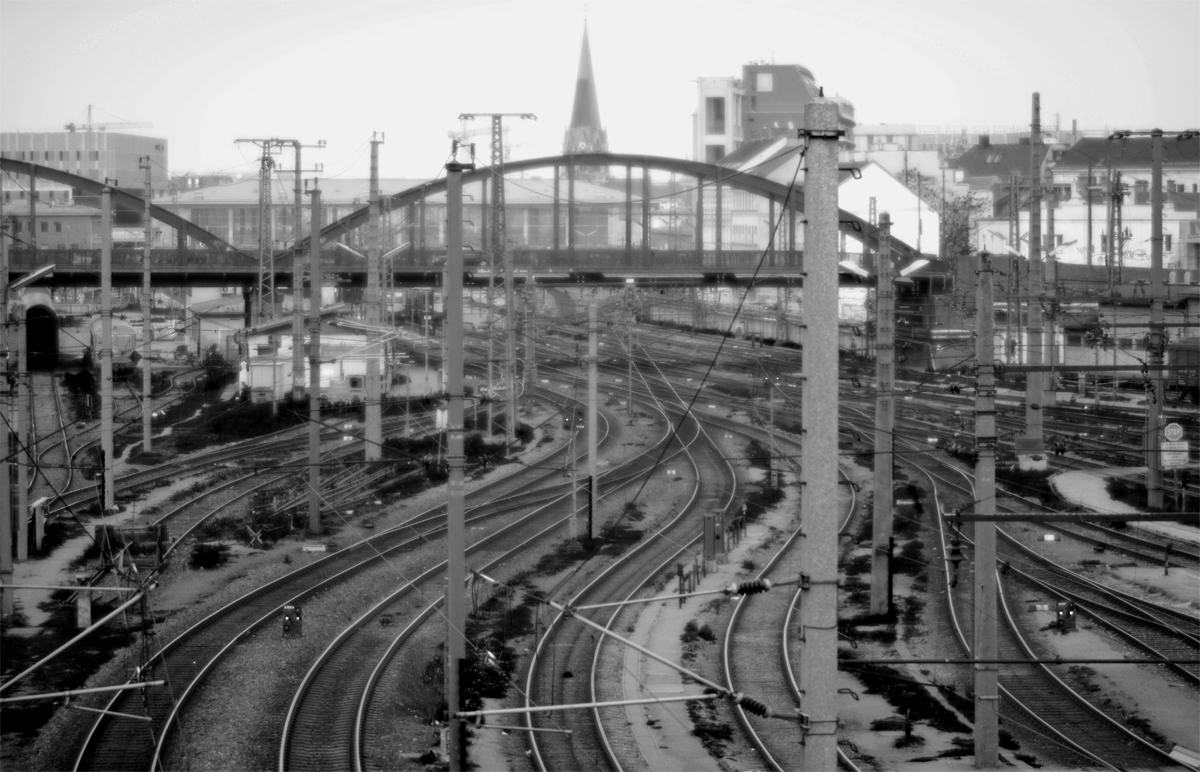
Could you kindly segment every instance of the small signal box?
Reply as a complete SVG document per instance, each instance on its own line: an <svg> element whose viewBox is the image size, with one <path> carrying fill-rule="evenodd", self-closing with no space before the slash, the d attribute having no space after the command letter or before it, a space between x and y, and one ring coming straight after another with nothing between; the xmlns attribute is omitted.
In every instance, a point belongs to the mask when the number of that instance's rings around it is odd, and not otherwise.
<svg viewBox="0 0 1200 772"><path fill-rule="evenodd" d="M283 607L282 620L282 638L302 638L302 619L301 608L296 605L287 605Z"/></svg>
<svg viewBox="0 0 1200 772"><path fill-rule="evenodd" d="M1076 608L1073 602L1067 601L1057 603L1056 611L1058 624L1061 631L1076 630Z"/></svg>

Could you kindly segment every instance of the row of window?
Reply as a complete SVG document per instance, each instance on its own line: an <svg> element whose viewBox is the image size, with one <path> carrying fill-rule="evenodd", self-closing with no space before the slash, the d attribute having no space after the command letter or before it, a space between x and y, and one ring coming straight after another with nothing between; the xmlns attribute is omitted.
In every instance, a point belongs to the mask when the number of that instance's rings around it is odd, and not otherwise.
<svg viewBox="0 0 1200 772"><path fill-rule="evenodd" d="M40 220L40 231L43 233L48 233L50 222L45 220ZM22 233L22 221L14 218L14 233ZM58 233L62 233L62 222L53 220L54 232Z"/></svg>
<svg viewBox="0 0 1200 772"><path fill-rule="evenodd" d="M57 191L53 190L38 191L38 199L42 201L52 203L56 200L67 202L71 200L71 195L69 191L61 190ZM7 189L4 193L4 201L9 202L13 200L13 191ZM26 192L23 190L17 190L16 200L20 201L26 199Z"/></svg>
<svg viewBox="0 0 1200 772"><path fill-rule="evenodd" d="M5 151L1 156L15 160L34 162L40 160L49 161L55 160L62 161L70 160L71 151L61 150L55 151L28 151L28 160L26 156L27 151ZM88 160L98 161L101 153L97 150L88 151ZM74 153L74 160L78 161L83 160L83 151L77 149ZM39 152L43 155L39 160Z"/></svg>

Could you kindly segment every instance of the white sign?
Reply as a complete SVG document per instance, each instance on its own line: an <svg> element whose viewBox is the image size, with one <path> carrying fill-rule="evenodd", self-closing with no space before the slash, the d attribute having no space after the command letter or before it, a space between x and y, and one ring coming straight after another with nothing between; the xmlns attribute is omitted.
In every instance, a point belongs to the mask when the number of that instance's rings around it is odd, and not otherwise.
<svg viewBox="0 0 1200 772"><path fill-rule="evenodd" d="M1169 441L1161 443L1160 449L1161 453L1162 468L1170 468L1187 466L1189 461L1189 445L1188 441Z"/></svg>
<svg viewBox="0 0 1200 772"><path fill-rule="evenodd" d="M1175 442L1183 439L1183 427L1177 423L1169 423L1163 430L1164 438L1168 441Z"/></svg>

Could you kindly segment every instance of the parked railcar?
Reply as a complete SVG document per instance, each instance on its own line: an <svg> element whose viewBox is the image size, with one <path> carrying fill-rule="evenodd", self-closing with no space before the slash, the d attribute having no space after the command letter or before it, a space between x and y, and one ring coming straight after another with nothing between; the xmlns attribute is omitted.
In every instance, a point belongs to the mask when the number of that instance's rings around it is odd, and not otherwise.
<svg viewBox="0 0 1200 772"><path fill-rule="evenodd" d="M1187 369L1172 371L1167 382L1170 389L1176 392L1180 399L1185 399L1195 404L1200 404L1200 338L1187 338L1170 344L1167 348L1167 364L1174 366L1182 366Z"/></svg>
<svg viewBox="0 0 1200 772"><path fill-rule="evenodd" d="M133 356L139 345L138 334L135 328L127 321L114 316L112 323L112 356L114 377L131 373L138 358ZM103 347L103 327L101 317L92 318L89 327L89 344L84 356L84 366L95 368L100 367L100 353Z"/></svg>

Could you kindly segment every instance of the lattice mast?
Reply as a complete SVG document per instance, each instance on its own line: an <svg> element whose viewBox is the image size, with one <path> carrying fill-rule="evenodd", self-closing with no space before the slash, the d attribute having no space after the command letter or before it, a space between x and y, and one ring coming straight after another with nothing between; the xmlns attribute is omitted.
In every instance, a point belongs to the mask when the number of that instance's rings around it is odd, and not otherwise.
<svg viewBox="0 0 1200 772"><path fill-rule="evenodd" d="M492 277L498 267L503 267L505 294L505 378L507 409L506 432L507 446L512 447L516 434L518 419L518 397L516 391L516 329L515 294L513 290L513 266L506 254L506 223L504 189L504 174L503 117L510 117L537 120L533 113L464 113L459 116L461 121L472 120L478 116L491 117L492 222L491 226L492 252ZM490 361L492 348L492 331L489 324L488 336ZM489 291L489 308L492 301Z"/></svg>

